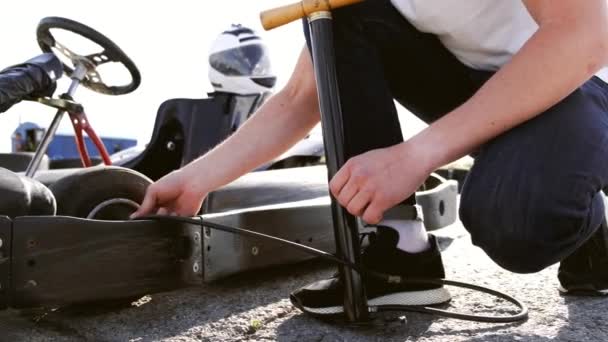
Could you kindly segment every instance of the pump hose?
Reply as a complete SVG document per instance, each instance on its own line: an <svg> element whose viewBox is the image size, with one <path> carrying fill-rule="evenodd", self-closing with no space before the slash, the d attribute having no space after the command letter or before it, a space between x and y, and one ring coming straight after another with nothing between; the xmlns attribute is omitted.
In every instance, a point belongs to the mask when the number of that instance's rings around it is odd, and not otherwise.
<svg viewBox="0 0 608 342"><path fill-rule="evenodd" d="M269 240L297 249L305 253L325 259L348 267L356 271L360 274L369 276L395 284L424 284L445 285L469 289L503 299L519 308L519 313L508 316L493 316L466 314L425 306L389 305L369 306L370 311L405 311L425 313L451 318L472 321L496 323L510 323L524 320L528 318L528 308L520 301L508 295L495 290L476 285L451 280L435 278L405 278L373 271L340 258L330 253L287 240L237 227L228 226L211 221L200 216L194 218L175 216L151 215L137 219L146 220L175 221L197 225L234 234Z"/></svg>

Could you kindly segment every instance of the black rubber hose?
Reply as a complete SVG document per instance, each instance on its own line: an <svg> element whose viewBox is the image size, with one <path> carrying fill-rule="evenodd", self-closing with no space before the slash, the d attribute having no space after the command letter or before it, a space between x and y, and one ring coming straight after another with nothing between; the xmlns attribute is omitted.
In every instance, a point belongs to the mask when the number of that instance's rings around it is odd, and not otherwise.
<svg viewBox="0 0 608 342"><path fill-rule="evenodd" d="M480 286L446 279L422 278L405 278L373 271L338 258L333 254L287 240L237 227L220 224L201 217L194 218L175 216L152 215L138 218L142 220L163 220L176 221L198 225L234 234L269 240L298 249L303 252L352 268L361 274L378 278L390 283L415 284L427 284L444 285L464 288L480 292L503 299L519 308L519 313L508 316L493 316L477 315L454 312L426 306L387 305L375 306L370 306L370 311L405 311L425 313L456 319L495 323L509 323L522 321L528 318L528 308L521 302L515 298L495 290Z"/></svg>

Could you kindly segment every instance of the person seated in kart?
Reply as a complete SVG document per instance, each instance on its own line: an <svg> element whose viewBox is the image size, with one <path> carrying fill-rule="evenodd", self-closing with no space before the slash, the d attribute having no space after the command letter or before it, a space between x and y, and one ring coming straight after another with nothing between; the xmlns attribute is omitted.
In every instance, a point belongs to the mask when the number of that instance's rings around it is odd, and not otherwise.
<svg viewBox="0 0 608 342"><path fill-rule="evenodd" d="M413 204L413 194L432 171L469 153L476 159L462 190L459 214L475 245L481 247L499 266L517 273L537 272L559 261L558 277L562 293L608 295L608 229L601 190L608 185L608 84L597 75L608 60L608 7L604 0L523 0L519 1L481 0L378 0L363 2L333 11L335 56L344 120L346 163L330 182L331 193L350 213L378 227L376 236L362 254L362 262L369 268L406 277L444 277L444 268L435 237L426 233L422 220L382 217L392 207ZM304 47L288 84L271 98L235 134L197 160L151 185L136 216L155 214L197 215L205 195L282 153L308 133L321 120L309 47ZM450 300L450 294L441 286L395 285L364 277L369 304L437 304ZM340 278L326 279L291 294L292 303L308 312L340 312L343 300ZM430 124L418 134L403 142L393 99ZM246 54L252 41L235 49ZM310 44L310 35L305 24L305 35ZM251 55L252 65L260 61Z"/></svg>

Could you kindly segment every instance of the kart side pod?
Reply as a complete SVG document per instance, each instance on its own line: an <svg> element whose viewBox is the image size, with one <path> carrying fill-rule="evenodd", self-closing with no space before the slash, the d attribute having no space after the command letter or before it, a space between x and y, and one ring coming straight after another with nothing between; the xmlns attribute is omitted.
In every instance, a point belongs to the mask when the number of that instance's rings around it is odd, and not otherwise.
<svg viewBox="0 0 608 342"><path fill-rule="evenodd" d="M147 294L198 285L239 273L276 265L290 264L310 259L309 255L267 240L232 234L191 224L165 221L100 221L61 216L27 216L14 218L0 217L0 308L58 307L70 304L136 298ZM204 219L268 234L330 252L335 249L326 169L322 166L317 166L252 173L211 194L205 204ZM457 183L434 176L427 180L427 188L417 192L417 202L422 205L427 229L434 229L454 223L456 216Z"/></svg>
<svg viewBox="0 0 608 342"><path fill-rule="evenodd" d="M327 170L325 166L311 166L250 173L209 195L204 207L204 218L226 225L241 227L292 241L330 252L335 252L335 247L332 218L327 178ZM287 264L311 258L299 251L289 249L275 243L205 228L203 234L203 247L204 281L211 281L248 270L282 264ZM426 181L423 187L416 194L416 201L422 208L425 225L428 231L448 226L457 220L458 183L433 174Z"/></svg>
<svg viewBox="0 0 608 342"><path fill-rule="evenodd" d="M0 308L23 308L44 306L57 307L72 303L93 302L137 297L146 294L200 284L202 280L200 226L179 223L162 223L155 221L99 221L57 216L27 216L14 219L0 218L0 238L2 242L0 249Z"/></svg>

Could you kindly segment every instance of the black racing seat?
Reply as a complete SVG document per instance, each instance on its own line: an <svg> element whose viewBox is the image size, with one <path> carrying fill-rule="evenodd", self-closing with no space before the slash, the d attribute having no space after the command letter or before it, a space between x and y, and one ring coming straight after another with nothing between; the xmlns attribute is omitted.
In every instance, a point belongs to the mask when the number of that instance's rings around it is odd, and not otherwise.
<svg viewBox="0 0 608 342"><path fill-rule="evenodd" d="M263 101L263 97L257 96L241 96L223 93L212 93L208 98L198 99L171 99L162 103L158 110L151 139L144 150L137 156L113 163L117 166L130 169L140 172L155 181L174 170L178 169L206 152L222 141L233 132L235 119L248 116ZM80 172L83 168L67 168L55 169L51 162L51 170L37 170L34 178L43 184L49 186L62 179ZM104 167L100 165L95 167Z"/></svg>
<svg viewBox="0 0 608 342"><path fill-rule="evenodd" d="M222 141L233 132L235 118L249 115L259 104L262 98L258 96L249 97L223 93L212 93L209 98L197 99L170 99L161 104L158 110L151 139L143 152L133 159L116 163L116 165L136 170L155 180L184 165L200 156Z"/></svg>
<svg viewBox="0 0 608 342"><path fill-rule="evenodd" d="M56 80L62 76L63 72L62 64L58 58L52 53L45 53L29 60L24 63L10 67L0 71L0 113L4 112L17 103L25 99L44 97L52 95L56 87Z"/></svg>
<svg viewBox="0 0 608 342"><path fill-rule="evenodd" d="M138 171L151 179L156 180L193 160L223 140L229 133L233 109L226 105L230 102L228 95L199 99L171 99L166 101L159 107L151 139L143 152L133 158L115 163L114 165ZM81 167L44 170L38 170L33 178L47 186L81 171Z"/></svg>

